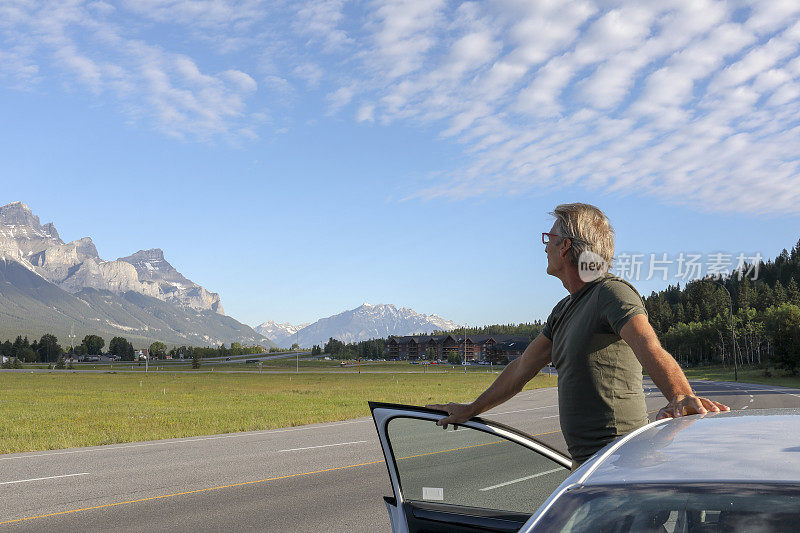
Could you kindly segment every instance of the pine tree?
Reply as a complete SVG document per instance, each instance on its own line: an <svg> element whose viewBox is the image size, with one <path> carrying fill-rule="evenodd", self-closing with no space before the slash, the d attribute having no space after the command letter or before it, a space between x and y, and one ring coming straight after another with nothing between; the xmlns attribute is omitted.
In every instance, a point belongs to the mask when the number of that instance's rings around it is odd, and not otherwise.
<svg viewBox="0 0 800 533"><path fill-rule="evenodd" d="M757 305L757 311L763 312L769 307L773 305L774 301L774 297L772 288L768 285L764 283L759 283L756 287L758 288Z"/></svg>
<svg viewBox="0 0 800 533"><path fill-rule="evenodd" d="M754 297L754 293L751 282L748 278L744 277L738 284L737 289L736 306L740 309L749 307L752 305Z"/></svg>
<svg viewBox="0 0 800 533"><path fill-rule="evenodd" d="M790 253L790 260L793 264L797 265L800 261L800 240L799 238L797 244L793 247Z"/></svg>
<svg viewBox="0 0 800 533"><path fill-rule="evenodd" d="M787 294L786 290L779 280L774 283L773 289L773 305L777 306L783 303L787 302Z"/></svg>
<svg viewBox="0 0 800 533"><path fill-rule="evenodd" d="M800 289L793 276L790 280L786 290L787 298L788 302L796 305L800 306Z"/></svg>
<svg viewBox="0 0 800 533"><path fill-rule="evenodd" d="M686 319L684 307L682 303L678 302L675 307L673 313L674 318L676 323L683 323Z"/></svg>
<svg viewBox="0 0 800 533"><path fill-rule="evenodd" d="M690 309L691 309L689 318L694 322L700 322L701 320L701 315L699 306L695 304L692 304Z"/></svg>

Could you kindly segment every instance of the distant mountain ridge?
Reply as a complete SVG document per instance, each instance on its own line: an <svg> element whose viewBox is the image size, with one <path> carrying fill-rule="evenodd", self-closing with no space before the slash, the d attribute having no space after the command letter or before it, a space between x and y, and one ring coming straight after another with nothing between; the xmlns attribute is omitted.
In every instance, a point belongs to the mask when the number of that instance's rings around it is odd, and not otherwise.
<svg viewBox="0 0 800 533"><path fill-rule="evenodd" d="M454 329L458 326L453 322L434 315L421 314L409 308L398 308L391 304L371 305L366 303L358 307L323 319L310 324L294 326L287 324L278 325L271 321L256 327L259 332L282 347L287 347L297 341L303 348L317 344L321 346L332 337L346 343L356 342L373 338L384 338L390 335L408 335L439 330L445 331ZM271 331L271 335L266 332Z"/></svg>
<svg viewBox="0 0 800 533"><path fill-rule="evenodd" d="M168 263L160 249L145 250L115 261L102 260L89 236L65 244L52 223L43 224L22 201L0 206L0 336L56 334L62 342L69 342L63 337L73 330L81 339L84 334L95 333L108 336L119 335L141 342L156 340L176 344L210 345L233 342L270 344L265 338L249 327L225 315L218 295L189 280Z"/></svg>
<svg viewBox="0 0 800 533"><path fill-rule="evenodd" d="M267 321L255 327L254 330L269 339L273 339L277 338L284 339L288 339L292 337L300 330L311 323L305 323L297 325L292 325L290 322L279 324L273 321Z"/></svg>

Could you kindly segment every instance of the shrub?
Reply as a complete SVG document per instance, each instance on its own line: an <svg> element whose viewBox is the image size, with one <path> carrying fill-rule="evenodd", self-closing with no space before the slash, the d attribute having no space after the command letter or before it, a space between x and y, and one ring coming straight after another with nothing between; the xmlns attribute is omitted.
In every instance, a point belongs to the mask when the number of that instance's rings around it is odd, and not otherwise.
<svg viewBox="0 0 800 533"><path fill-rule="evenodd" d="M455 365L459 365L463 363L463 360L461 356L455 351L451 351L447 352L447 359L448 363Z"/></svg>

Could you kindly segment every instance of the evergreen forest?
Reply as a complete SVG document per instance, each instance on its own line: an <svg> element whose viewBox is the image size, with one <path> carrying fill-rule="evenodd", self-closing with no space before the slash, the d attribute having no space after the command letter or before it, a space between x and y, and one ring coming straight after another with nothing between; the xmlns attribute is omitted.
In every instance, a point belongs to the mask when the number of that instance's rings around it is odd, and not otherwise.
<svg viewBox="0 0 800 533"><path fill-rule="evenodd" d="M784 249L774 260L762 261L757 265L748 265L741 271L725 277L711 277L690 281L683 287L678 284L644 298L650 321L665 348L685 367L718 363L780 368L796 375L800 363L800 240L790 251Z"/></svg>

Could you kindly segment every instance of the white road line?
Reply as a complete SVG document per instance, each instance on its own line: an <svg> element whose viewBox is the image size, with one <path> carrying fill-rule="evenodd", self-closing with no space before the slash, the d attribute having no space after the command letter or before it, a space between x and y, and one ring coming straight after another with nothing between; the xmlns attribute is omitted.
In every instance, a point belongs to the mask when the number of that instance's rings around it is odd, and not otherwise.
<svg viewBox="0 0 800 533"><path fill-rule="evenodd" d="M733 392L747 392L747 389L745 389L734 387L729 388L731 389L713 390L698 390L694 391L699 395L703 396L702 395L714 393L716 394L727 393L729 394ZM759 389L760 392L764 389Z"/></svg>
<svg viewBox="0 0 800 533"><path fill-rule="evenodd" d="M764 386L760 387L756 387L752 386L748 387L731 385L731 389L732 388L746 392L754 391L759 392L770 392L784 394L789 395L800 398L800 394L792 393L785 389L763 388ZM719 392L717 391L709 391L712 392ZM700 391L703 393L707 391Z"/></svg>
<svg viewBox="0 0 800 533"><path fill-rule="evenodd" d="M361 441L357 441L341 443L330 444L313 446L297 448L278 450L278 452L284 452L306 450L310 449L321 448L339 446L347 445L365 443L372 441L363 440Z"/></svg>
<svg viewBox="0 0 800 533"><path fill-rule="evenodd" d="M14 484L18 483L22 483L36 481L54 479L70 477L86 475L89 475L89 473L77 473L75 474L71 474L55 476L28 479L11 481L1 482L0 481L0 485Z"/></svg>
<svg viewBox="0 0 800 533"><path fill-rule="evenodd" d="M751 391L764 392L771 392L785 394L800 397L800 394L796 394L780 389L748 388L730 386L732 387L730 389L722 390L697 390L696 393L702 396L703 395L715 393L730 393L732 388L735 391L747 392Z"/></svg>
<svg viewBox="0 0 800 533"><path fill-rule="evenodd" d="M143 447L187 443L211 440L246 437L305 430L325 428L356 423L372 422L372 419L355 420L333 423L319 426L266 430L258 432L236 433L205 437L171 440L160 442L120 445L103 446L85 449L61 451L35 454L5 457L0 456L0 461L5 460L22 459L55 455L73 454L82 453L92 453L122 449Z"/></svg>
<svg viewBox="0 0 800 533"><path fill-rule="evenodd" d="M562 471L565 469L562 467L542 472L529 476L513 480L499 484L484 488L478 489L481 491L486 491L491 490L502 487L512 484L532 479L556 472Z"/></svg>
<svg viewBox="0 0 800 533"><path fill-rule="evenodd" d="M559 417L561 415L553 415L551 416L541 417L541 419L547 419Z"/></svg>

